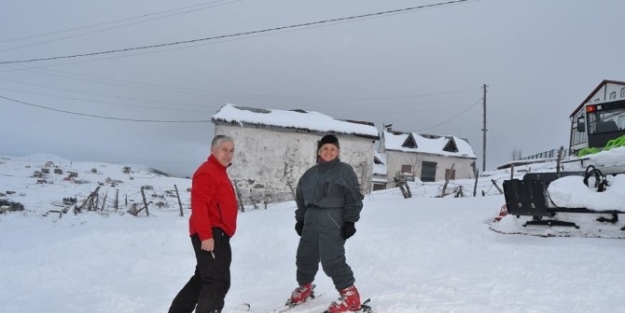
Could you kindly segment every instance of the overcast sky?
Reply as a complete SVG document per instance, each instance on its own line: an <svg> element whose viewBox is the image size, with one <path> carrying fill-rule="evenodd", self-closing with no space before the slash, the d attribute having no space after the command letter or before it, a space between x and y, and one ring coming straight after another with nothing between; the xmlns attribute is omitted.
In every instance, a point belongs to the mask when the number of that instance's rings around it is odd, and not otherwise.
<svg viewBox="0 0 625 313"><path fill-rule="evenodd" d="M625 80L624 0L492 0L470 1L367 18L234 37L117 53L19 63L6 62L74 55L186 41L440 3L448 0L409 1L337 0L244 0L168 1L163 0L83 1L12 0L0 2L0 97L0 154L17 155L52 153L71 160L145 164L177 175L190 175L208 154L214 126L209 120L224 103L270 109L301 109L315 111L338 118L368 121L379 127L392 122L394 130L456 136L468 139L482 165L482 85L487 83L487 170L510 160L514 148L526 155L569 145L569 115L603 79ZM41 107L88 115L135 120L198 121L204 122L161 123L105 119L53 111Z"/></svg>

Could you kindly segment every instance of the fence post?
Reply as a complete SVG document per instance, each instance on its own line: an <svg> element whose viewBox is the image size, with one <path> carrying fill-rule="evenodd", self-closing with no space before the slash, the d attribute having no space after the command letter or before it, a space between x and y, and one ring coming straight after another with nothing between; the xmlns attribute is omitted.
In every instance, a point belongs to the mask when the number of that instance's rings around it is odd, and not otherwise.
<svg viewBox="0 0 625 313"><path fill-rule="evenodd" d="M562 145L558 151L557 162L557 167L556 172L559 173L560 173L561 161L563 157L563 152L564 148Z"/></svg>
<svg viewBox="0 0 625 313"><path fill-rule="evenodd" d="M440 197L445 197L445 194L448 183L450 178L449 179L449 174L448 176L446 171L445 180L445 182L442 188L442 192ZM455 163L452 163L451 169L448 173L450 174L452 173L454 169Z"/></svg>
<svg viewBox="0 0 625 313"><path fill-rule="evenodd" d="M102 206L100 210L103 211L104 211L106 203L107 195L108 195L108 191L106 191L106 192L103 199Z"/></svg>
<svg viewBox="0 0 625 313"><path fill-rule="evenodd" d="M496 188L499 192L501 194L503 194L503 192L499 186L498 186L497 182L493 179L491 179L491 181Z"/></svg>
<svg viewBox="0 0 625 313"><path fill-rule="evenodd" d="M116 189L116 193L114 205L114 209L117 210L118 210L119 206L119 189Z"/></svg>
<svg viewBox="0 0 625 313"><path fill-rule="evenodd" d="M479 169L475 168L474 172L475 174L475 182L473 192L473 197L476 197L477 188L479 173Z"/></svg>
<svg viewBox="0 0 625 313"><path fill-rule="evenodd" d="M144 187L142 185L141 190L141 192L143 199L144 204L146 211L147 216L149 216L148 205L148 203L147 203L144 191Z"/></svg>
<svg viewBox="0 0 625 313"><path fill-rule="evenodd" d="M180 209L180 216L182 217L184 216L183 212L183 208L181 202L178 189L176 184L174 184L176 194L178 201L178 202Z"/></svg>
<svg viewBox="0 0 625 313"><path fill-rule="evenodd" d="M236 193L236 195L238 199L239 209L241 212L245 212L245 208L244 208L242 196L238 186L237 180L235 179L234 181L234 185Z"/></svg>

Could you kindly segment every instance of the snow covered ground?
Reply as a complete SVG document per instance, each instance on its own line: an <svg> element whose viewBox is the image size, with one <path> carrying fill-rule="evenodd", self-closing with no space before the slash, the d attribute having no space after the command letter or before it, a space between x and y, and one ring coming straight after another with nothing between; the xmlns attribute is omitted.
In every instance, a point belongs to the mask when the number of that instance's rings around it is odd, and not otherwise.
<svg viewBox="0 0 625 313"><path fill-rule="evenodd" d="M347 242L347 258L355 273L359 290L364 298L371 298L374 310L379 313L435 312L479 312L486 313L519 312L624 312L622 296L625 285L625 267L620 265L625 257L624 240L585 238L572 233L570 237L549 237L504 234L491 230L497 227L508 232L527 231L516 217L506 216L499 224L492 221L505 201L490 181L491 177L500 182L510 173L491 173L478 186L478 197L455 198L451 195L440 199L441 184L411 183L413 198L404 199L398 189L383 190L367 196L356 235ZM122 174L122 165L71 164L89 184L78 185L52 176L53 184L36 184L30 176L36 165L47 160L48 156L40 160L0 157L0 191L15 189L16 193L4 197L26 204L27 211L0 214L0 311L10 313L50 312L54 313L89 312L116 313L145 312L166 312L172 299L193 272L194 258L187 231L188 208L180 218L176 198L165 197L166 207L150 210L150 216L124 214L125 210L43 215L52 207L50 203L75 194L80 202L102 181L111 176L124 182L117 185L121 195L140 201L140 187L149 183L157 196L178 185L184 207L188 206L187 179L162 177L141 169L129 174ZM232 287L226 299L226 313L237 313L237 303L251 303L253 312L263 313L283 304L295 286L295 254L298 238L294 230L294 202L274 204L266 210L253 210L240 214L237 233L233 239ZM323 295L309 305L292 311L296 313L317 313L323 311L337 295L329 278L321 270L316 278L317 292ZM455 181L449 188L463 187L465 195L472 192L473 181ZM589 221L585 232L597 231L599 223ZM66 160L56 160L56 164L68 165ZM90 171L95 167L99 169L99 175ZM109 191L107 203L113 198ZM613 159L625 159L622 154Z"/></svg>

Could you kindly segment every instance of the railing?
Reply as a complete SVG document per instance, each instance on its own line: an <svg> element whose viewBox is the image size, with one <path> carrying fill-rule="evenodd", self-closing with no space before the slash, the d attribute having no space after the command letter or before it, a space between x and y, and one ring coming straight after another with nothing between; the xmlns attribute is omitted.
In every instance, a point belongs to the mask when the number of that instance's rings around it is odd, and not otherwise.
<svg viewBox="0 0 625 313"><path fill-rule="evenodd" d="M558 157L558 151L561 149L554 149L546 151L543 152L528 156L520 158L520 160L524 160L543 159L557 159ZM562 154L562 158L568 157L568 156L572 155L568 149L563 149Z"/></svg>

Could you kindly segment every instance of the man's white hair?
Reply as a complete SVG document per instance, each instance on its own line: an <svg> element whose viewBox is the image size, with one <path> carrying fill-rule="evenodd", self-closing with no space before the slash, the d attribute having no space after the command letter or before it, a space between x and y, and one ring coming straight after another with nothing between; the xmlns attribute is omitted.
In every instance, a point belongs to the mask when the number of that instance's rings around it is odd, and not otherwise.
<svg viewBox="0 0 625 313"><path fill-rule="evenodd" d="M220 143L227 142L234 142L234 140L230 137L226 135L216 135L213 139L212 141L211 148L219 147L218 146L222 144Z"/></svg>

